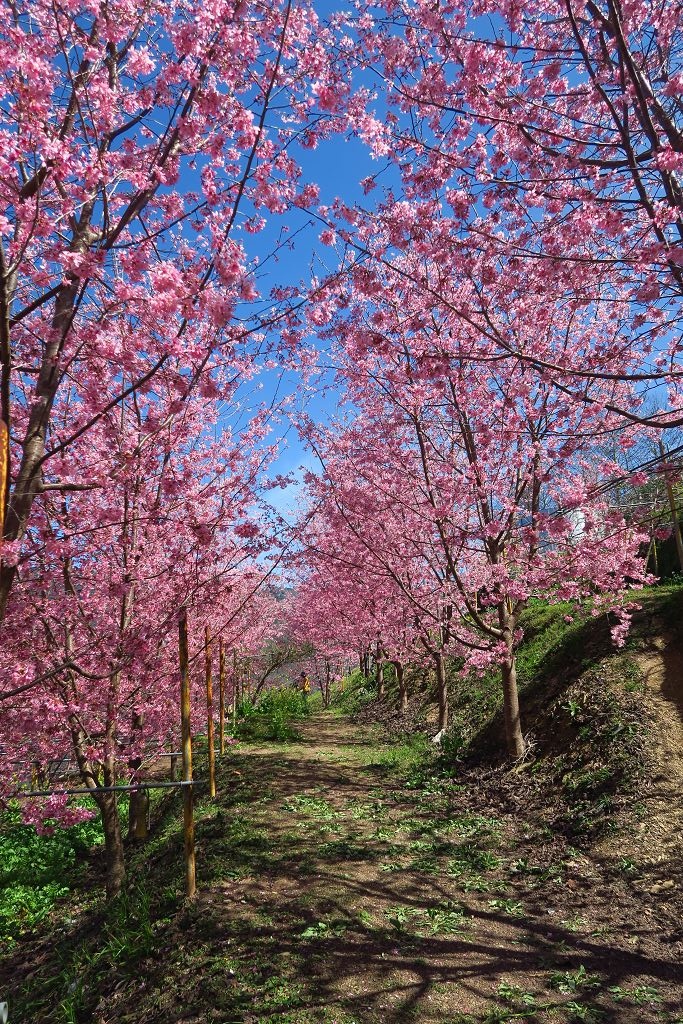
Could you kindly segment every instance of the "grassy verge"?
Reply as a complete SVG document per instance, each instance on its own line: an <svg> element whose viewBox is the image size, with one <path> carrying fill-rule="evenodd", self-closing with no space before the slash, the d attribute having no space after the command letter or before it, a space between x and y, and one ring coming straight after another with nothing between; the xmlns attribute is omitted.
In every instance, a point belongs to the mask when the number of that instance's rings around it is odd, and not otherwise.
<svg viewBox="0 0 683 1024"><path fill-rule="evenodd" d="M586 685L596 685L598 689L605 689L600 680L605 674L602 670L607 663L610 667L604 682L613 686L619 679L624 685L617 687L625 692L637 692L639 683L632 655L644 645L654 630L673 630L681 637L681 608L683 604L683 582L679 577L662 584L635 592L633 597L643 608L634 615L632 627L624 648L619 652L613 646L610 635L610 623L605 615L594 619L589 607L578 607L569 603L550 604L533 600L524 612L520 623L525 635L517 655L517 668L523 719L527 728L533 732L541 712L584 675ZM492 670L482 675L471 674L463 676L457 663L449 664L449 686L453 711L447 743L453 756L481 756L500 748L502 735L502 691L499 671ZM614 702L608 699L606 703L616 710ZM543 735L534 738L542 743Z"/></svg>
<svg viewBox="0 0 683 1024"><path fill-rule="evenodd" d="M25 934L32 932L78 884L81 868L94 848L102 844L103 837L98 816L69 828L49 827L45 834L39 834L32 825L23 825L18 807L12 807L0 816L0 944L7 950L13 949Z"/></svg>

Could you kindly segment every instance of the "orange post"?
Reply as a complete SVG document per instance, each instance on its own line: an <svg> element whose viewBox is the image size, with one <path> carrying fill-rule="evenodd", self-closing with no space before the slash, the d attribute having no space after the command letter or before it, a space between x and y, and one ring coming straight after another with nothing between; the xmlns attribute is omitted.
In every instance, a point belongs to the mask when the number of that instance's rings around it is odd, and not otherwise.
<svg viewBox="0 0 683 1024"><path fill-rule="evenodd" d="M211 638L208 624L205 628L205 667L207 710L207 732L209 779L209 790L211 798L216 797L215 768L214 730L213 711L213 693L212 670Z"/></svg>
<svg viewBox="0 0 683 1024"><path fill-rule="evenodd" d="M192 743L190 714L191 710L187 626L187 609L182 607L179 613L179 652L181 687L181 723L183 780L186 784L183 788L184 846L186 870L186 896L193 897L196 891L196 868L194 834L194 806L192 786Z"/></svg>
<svg viewBox="0 0 683 1024"><path fill-rule="evenodd" d="M232 701L233 723L233 734L235 733L237 716L238 686L237 671L237 654L235 650L233 650L233 661L232 684Z"/></svg>
<svg viewBox="0 0 683 1024"><path fill-rule="evenodd" d="M2 540L4 533L4 527L5 513L7 501L7 492L9 484L9 433L7 425L4 420L0 419L0 558L1 556Z"/></svg>
<svg viewBox="0 0 683 1024"><path fill-rule="evenodd" d="M222 756L225 752L225 655L222 637L219 640L219 749Z"/></svg>

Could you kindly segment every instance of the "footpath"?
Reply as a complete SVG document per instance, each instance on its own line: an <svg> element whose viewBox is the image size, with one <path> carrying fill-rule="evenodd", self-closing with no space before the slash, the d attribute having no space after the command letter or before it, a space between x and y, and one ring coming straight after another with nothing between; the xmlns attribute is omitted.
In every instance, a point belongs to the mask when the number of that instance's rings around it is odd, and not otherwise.
<svg viewBox="0 0 683 1024"><path fill-rule="evenodd" d="M156 914L152 952L118 973L82 1019L99 1024L266 1024L400 1024L492 1024L509 1021L682 1024L680 968L683 940L676 908L665 898L639 890L633 864L574 849L548 827L542 808L514 798L514 788L486 775L450 779L424 766L414 746L379 741L375 732L328 713L297 724L300 739L290 744L239 745L219 766L217 801L199 803L197 822L199 895L189 906ZM152 847L148 881L160 894L178 869L178 848Z"/></svg>

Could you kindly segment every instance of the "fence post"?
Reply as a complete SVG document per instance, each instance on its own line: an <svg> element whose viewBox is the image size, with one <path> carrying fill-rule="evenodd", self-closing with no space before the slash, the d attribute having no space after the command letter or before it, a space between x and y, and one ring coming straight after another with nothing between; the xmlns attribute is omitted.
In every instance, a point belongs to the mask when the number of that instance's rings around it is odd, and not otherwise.
<svg viewBox="0 0 683 1024"><path fill-rule="evenodd" d="M237 655L236 650L233 649L233 662L232 685L232 697L233 719L233 735L235 734L237 717L238 683L237 682Z"/></svg>
<svg viewBox="0 0 683 1024"><path fill-rule="evenodd" d="M207 711L207 734L209 778L209 791L212 798L216 796L215 770L215 763L213 707L212 655L211 650L211 639L209 626L205 625L205 668Z"/></svg>
<svg viewBox="0 0 683 1024"><path fill-rule="evenodd" d="M221 756L225 753L225 655L222 636L219 640L219 747Z"/></svg>
<svg viewBox="0 0 683 1024"><path fill-rule="evenodd" d="M0 418L0 553L4 534L4 524L9 484L9 432L8 427L4 420Z"/></svg>
<svg viewBox="0 0 683 1024"><path fill-rule="evenodd" d="M186 872L186 896L192 897L196 890L196 865L195 860L193 795L192 778L192 756L190 685L188 662L187 609L183 606L179 613L179 650L181 689L181 725L182 747L183 780L186 784L183 788L184 845Z"/></svg>

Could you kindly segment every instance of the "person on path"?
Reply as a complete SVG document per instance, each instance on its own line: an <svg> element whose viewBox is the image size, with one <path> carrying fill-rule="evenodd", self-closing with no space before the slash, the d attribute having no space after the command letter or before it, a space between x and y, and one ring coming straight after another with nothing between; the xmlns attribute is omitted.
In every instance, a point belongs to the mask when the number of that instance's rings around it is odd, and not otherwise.
<svg viewBox="0 0 683 1024"><path fill-rule="evenodd" d="M311 688L310 680L308 676L305 671L302 671L299 677L299 690L306 698L309 695Z"/></svg>

